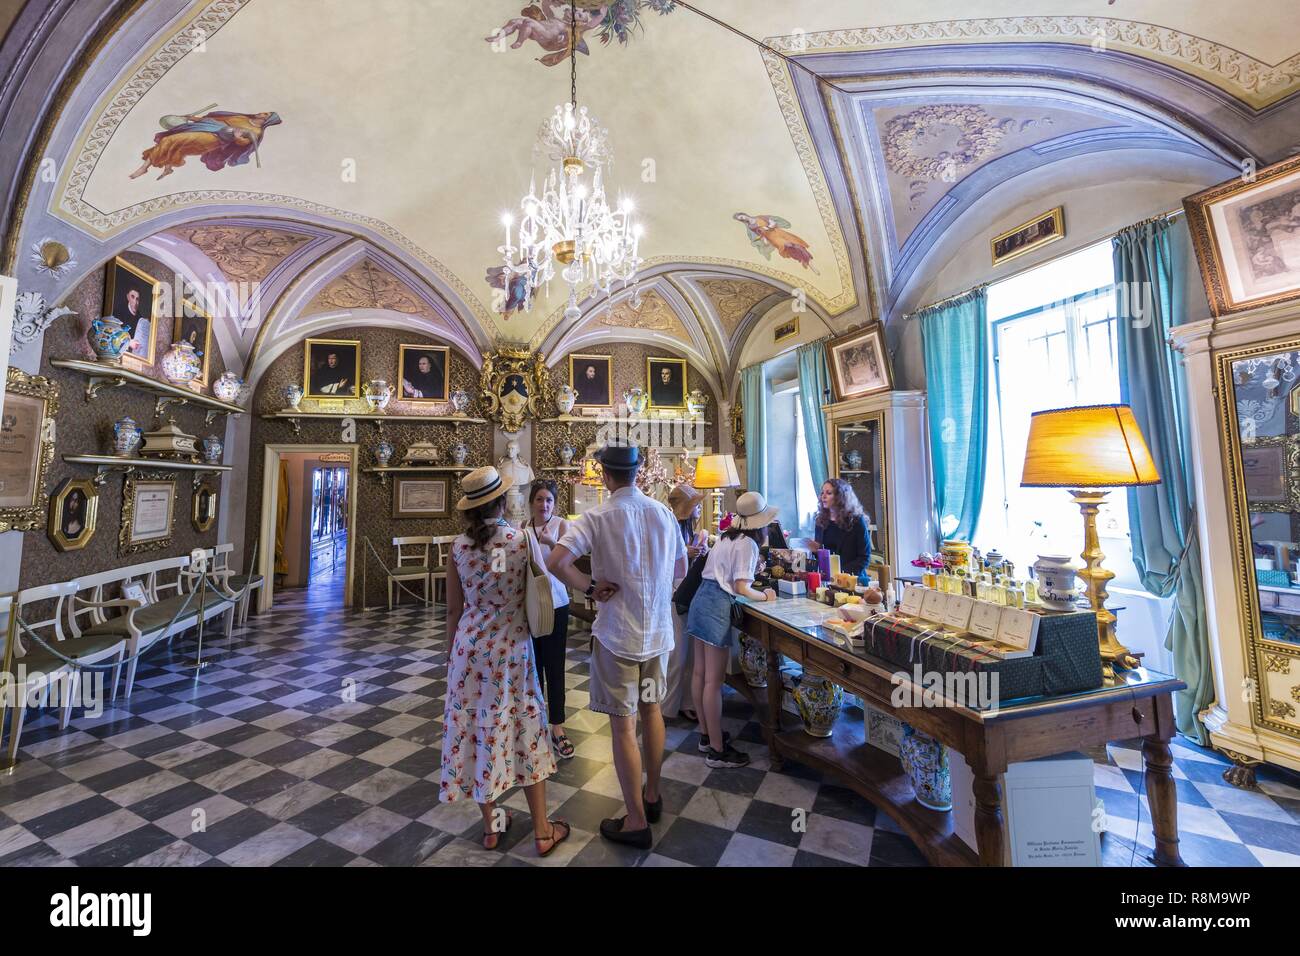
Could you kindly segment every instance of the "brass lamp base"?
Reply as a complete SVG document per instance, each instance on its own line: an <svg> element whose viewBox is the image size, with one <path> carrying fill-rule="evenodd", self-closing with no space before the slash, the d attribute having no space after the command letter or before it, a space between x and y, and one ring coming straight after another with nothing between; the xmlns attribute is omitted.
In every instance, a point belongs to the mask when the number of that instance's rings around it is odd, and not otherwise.
<svg viewBox="0 0 1300 956"><path fill-rule="evenodd" d="M1084 518L1085 534L1084 548L1080 555L1086 566L1077 573L1086 583L1089 603L1097 618L1099 645L1105 679L1110 683L1116 679L1115 671L1134 669L1140 665L1139 659L1115 637L1116 616L1106 608L1105 603L1108 597L1107 584L1115 577L1114 573L1102 567L1101 563L1105 556L1100 548L1096 520L1100 505L1104 503L1109 492L1083 489L1070 491Z"/></svg>

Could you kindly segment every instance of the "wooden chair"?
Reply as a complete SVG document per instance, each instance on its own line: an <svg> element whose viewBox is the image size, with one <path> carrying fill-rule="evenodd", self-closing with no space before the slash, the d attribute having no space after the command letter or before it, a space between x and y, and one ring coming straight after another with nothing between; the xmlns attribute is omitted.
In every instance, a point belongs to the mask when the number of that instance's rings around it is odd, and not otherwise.
<svg viewBox="0 0 1300 956"><path fill-rule="evenodd" d="M434 539L430 536L405 536L393 538L397 558L395 567L389 571L387 580L388 606L390 611L393 606L394 584L407 581L422 581L426 607L432 602L432 577L433 569L430 564L430 550ZM443 574L445 580L445 564Z"/></svg>
<svg viewBox="0 0 1300 956"><path fill-rule="evenodd" d="M225 580L230 590L237 594L247 587L236 613L237 624L243 625L248 618L253 601L254 592L260 590L265 584L265 576L257 572L251 575L230 573L229 561L234 549L233 542L216 545L214 557L214 570L219 572L216 576ZM256 553L253 558L254 565L259 557Z"/></svg>
<svg viewBox="0 0 1300 956"><path fill-rule="evenodd" d="M435 536L432 540L434 552L434 563L431 569L430 577L434 592L433 599L434 603L438 603L438 592L442 592L442 603L446 602L446 583L447 569L451 559L451 547L458 535Z"/></svg>

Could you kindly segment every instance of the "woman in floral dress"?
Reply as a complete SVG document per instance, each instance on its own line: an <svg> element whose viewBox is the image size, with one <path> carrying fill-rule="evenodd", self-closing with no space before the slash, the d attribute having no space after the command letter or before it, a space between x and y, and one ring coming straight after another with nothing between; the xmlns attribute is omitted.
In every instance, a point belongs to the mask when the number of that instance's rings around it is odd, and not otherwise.
<svg viewBox="0 0 1300 956"><path fill-rule="evenodd" d="M456 506L468 517L468 530L454 541L447 570L447 628L452 637L449 652L440 791L441 802L471 797L480 805L484 822L484 848L495 849L513 820L507 812L497 812L496 801L513 787L523 787L533 821L534 837L539 855L546 856L570 834L566 822L547 820L544 781L556 768L524 605L526 574L530 551L529 539L502 520L506 488L496 469L489 466L470 473L461 481L465 493Z"/></svg>

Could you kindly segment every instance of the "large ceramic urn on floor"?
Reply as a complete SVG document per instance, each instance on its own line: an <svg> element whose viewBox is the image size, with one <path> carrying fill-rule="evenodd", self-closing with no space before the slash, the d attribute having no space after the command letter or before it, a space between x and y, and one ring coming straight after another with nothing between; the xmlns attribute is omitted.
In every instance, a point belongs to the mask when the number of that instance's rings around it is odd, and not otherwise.
<svg viewBox="0 0 1300 956"><path fill-rule="evenodd" d="M939 811L952 810L952 787L947 748L931 737L904 723L902 739L900 743L900 757L903 768L908 775L918 802L927 808Z"/></svg>
<svg viewBox="0 0 1300 956"><path fill-rule="evenodd" d="M768 663L766 647L759 641L742 634L739 638L739 663L744 677L748 685L755 688L766 688Z"/></svg>
<svg viewBox="0 0 1300 956"><path fill-rule="evenodd" d="M830 737L842 706L843 692L839 686L828 680L805 671L795 687L792 695L802 717L805 732L814 737L825 738Z"/></svg>

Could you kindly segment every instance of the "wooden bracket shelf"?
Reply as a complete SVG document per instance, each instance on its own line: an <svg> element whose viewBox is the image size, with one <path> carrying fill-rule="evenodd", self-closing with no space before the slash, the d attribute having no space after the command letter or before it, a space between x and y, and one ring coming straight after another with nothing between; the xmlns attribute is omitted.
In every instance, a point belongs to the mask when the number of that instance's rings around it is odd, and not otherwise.
<svg viewBox="0 0 1300 956"><path fill-rule="evenodd" d="M444 473L449 473L460 475L475 470L475 466L463 465L442 466L438 465L406 465L404 466L374 466L362 468L363 472L376 475L381 485L387 485L390 474Z"/></svg>
<svg viewBox="0 0 1300 956"><path fill-rule="evenodd" d="M194 472L193 483L196 487L204 475L215 475L232 471L232 466L162 458L122 457L107 455L63 455L65 463L88 465L96 467L96 475L93 481L96 486L104 484L109 474L115 472L122 472L125 477L139 470L176 470Z"/></svg>
<svg viewBox="0 0 1300 956"><path fill-rule="evenodd" d="M489 424L487 419L453 415L388 414L332 412L298 411L291 409L284 409L271 413L265 413L260 416L265 420L283 420L288 421L295 435L301 435L301 419L318 419L340 421L347 419L369 421L375 424L380 438L384 438L384 426L386 422L417 422L433 424L451 424L454 433L458 433L460 425L469 424Z"/></svg>
<svg viewBox="0 0 1300 956"><path fill-rule="evenodd" d="M170 405L192 405L206 410L205 423L210 425L218 415L243 414L245 408L165 382L122 367L94 361L54 359L49 362L54 367L80 373L88 377L85 393L85 401L92 402L103 388L133 387L156 395L155 416L160 419Z"/></svg>

